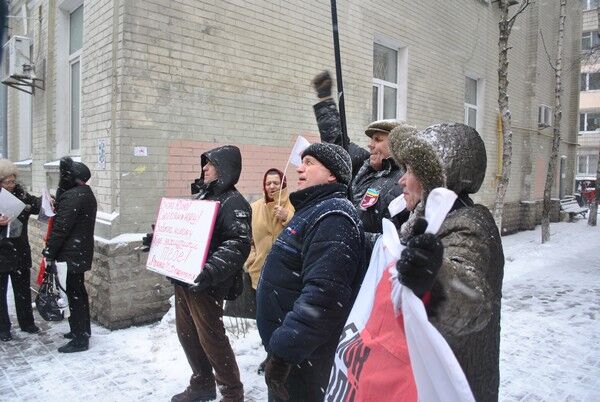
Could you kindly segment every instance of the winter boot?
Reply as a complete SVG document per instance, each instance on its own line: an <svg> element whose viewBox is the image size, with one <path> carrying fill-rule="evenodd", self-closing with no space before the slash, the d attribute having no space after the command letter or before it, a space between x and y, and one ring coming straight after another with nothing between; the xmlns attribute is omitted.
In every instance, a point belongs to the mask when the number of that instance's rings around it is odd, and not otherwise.
<svg viewBox="0 0 600 402"><path fill-rule="evenodd" d="M204 402L211 401L216 399L216 389L208 390L201 390L199 391L193 390L188 386L183 392L177 394L172 397L171 402Z"/></svg>
<svg viewBox="0 0 600 402"><path fill-rule="evenodd" d="M0 331L0 341L7 342L13 340L10 330L5 330L7 331L2 330L4 331Z"/></svg>
<svg viewBox="0 0 600 402"><path fill-rule="evenodd" d="M84 351L88 350L89 346L89 340L86 338L74 338L65 345L58 348L58 352L63 353L71 353Z"/></svg>
<svg viewBox="0 0 600 402"><path fill-rule="evenodd" d="M74 337L73 333L72 332L68 332L68 333L63 334L63 337L66 339L73 339Z"/></svg>
<svg viewBox="0 0 600 402"><path fill-rule="evenodd" d="M35 325L36 324L32 324L25 327L21 328L21 331L32 334L36 334L40 332L40 328Z"/></svg>

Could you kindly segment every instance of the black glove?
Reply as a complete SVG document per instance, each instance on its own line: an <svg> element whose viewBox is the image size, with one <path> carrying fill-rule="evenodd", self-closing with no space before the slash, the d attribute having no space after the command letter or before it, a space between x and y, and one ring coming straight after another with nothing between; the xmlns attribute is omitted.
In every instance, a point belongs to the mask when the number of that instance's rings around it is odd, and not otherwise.
<svg viewBox="0 0 600 402"><path fill-rule="evenodd" d="M317 93L318 98L326 98L331 96L332 90L332 78L329 71L325 70L314 77L311 83Z"/></svg>
<svg viewBox="0 0 600 402"><path fill-rule="evenodd" d="M265 365L264 375L265 373L265 381L268 387L269 392L281 400L287 400L290 398L287 390L285 384L290 373L292 365L277 357L278 356L269 355Z"/></svg>
<svg viewBox="0 0 600 402"><path fill-rule="evenodd" d="M45 272L49 274L57 274L57 269L55 261L46 259L46 263Z"/></svg>
<svg viewBox="0 0 600 402"><path fill-rule="evenodd" d="M147 233L142 239L142 245L144 246L142 249L143 252L148 252L150 249L153 238L153 232L149 233Z"/></svg>
<svg viewBox="0 0 600 402"><path fill-rule="evenodd" d="M424 219L420 218L415 223L413 230L413 236L408 241L406 247L402 252L401 256L396 265L399 274L398 278L400 282L409 288L419 297L432 288L435 279L442 264L443 254L443 245L435 235L430 233L423 233L428 223Z"/></svg>
<svg viewBox="0 0 600 402"><path fill-rule="evenodd" d="M199 293L203 291L212 285L212 278L209 271L205 267L195 279L194 282L196 284L189 286L189 290L194 293Z"/></svg>

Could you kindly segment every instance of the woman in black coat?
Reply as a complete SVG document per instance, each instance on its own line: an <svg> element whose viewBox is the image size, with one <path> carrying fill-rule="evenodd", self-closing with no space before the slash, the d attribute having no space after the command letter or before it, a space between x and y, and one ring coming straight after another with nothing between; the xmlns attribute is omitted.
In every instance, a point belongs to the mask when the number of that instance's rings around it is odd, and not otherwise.
<svg viewBox="0 0 600 402"><path fill-rule="evenodd" d="M8 279L10 278L14 294L17 319L21 330L30 333L38 333L39 329L34 322L30 286L30 273L32 262L27 228L30 214L39 214L41 199L28 194L20 185L16 183L17 170L13 163L6 159L0 159L0 183L1 191L9 191L26 205L24 209L11 226L21 226L20 234L16 235L20 230L15 230L12 237L7 237L9 220L0 218L0 341L8 341L12 340L10 319L8 314L7 301Z"/></svg>

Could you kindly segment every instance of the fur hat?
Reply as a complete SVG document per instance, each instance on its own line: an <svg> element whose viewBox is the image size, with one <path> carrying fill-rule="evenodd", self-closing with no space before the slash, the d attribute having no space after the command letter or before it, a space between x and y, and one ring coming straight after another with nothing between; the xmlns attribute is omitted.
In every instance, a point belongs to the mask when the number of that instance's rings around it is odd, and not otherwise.
<svg viewBox="0 0 600 402"><path fill-rule="evenodd" d="M477 192L483 183L487 162L486 152L484 143L477 131L473 128L464 124L455 123L453 124L439 124L431 126L413 135L405 133L398 129L392 130L390 134L390 148L393 156L399 165L404 166L408 165L422 184L425 196L436 187L445 187L459 194L472 194Z"/></svg>
<svg viewBox="0 0 600 402"><path fill-rule="evenodd" d="M404 121L395 119L387 119L385 120L381 120L375 121L369 124L365 130L366 135L371 138L376 133L389 134L391 130L395 128L400 125L406 124Z"/></svg>
<svg viewBox="0 0 600 402"><path fill-rule="evenodd" d="M307 156L312 156L325 166L336 178L339 183L349 186L352 178L352 165L350 156L347 151L340 146L328 143L315 143L307 147L302 154L302 157Z"/></svg>
<svg viewBox="0 0 600 402"><path fill-rule="evenodd" d="M0 180L2 180L7 177L13 175L17 176L17 169L13 162L7 159L0 159Z"/></svg>

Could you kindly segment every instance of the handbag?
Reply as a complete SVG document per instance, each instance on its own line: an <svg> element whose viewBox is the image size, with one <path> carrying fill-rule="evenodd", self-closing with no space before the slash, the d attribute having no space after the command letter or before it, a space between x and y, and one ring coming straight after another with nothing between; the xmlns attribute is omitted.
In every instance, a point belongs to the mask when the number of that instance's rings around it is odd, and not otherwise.
<svg viewBox="0 0 600 402"><path fill-rule="evenodd" d="M225 304L224 315L235 317L255 319L256 317L256 291L252 288L252 284L250 276L248 272L244 271L242 275L242 290L240 295L234 300L228 300Z"/></svg>
<svg viewBox="0 0 600 402"><path fill-rule="evenodd" d="M60 321L64 319L64 315L59 303L60 295L60 291L57 276L55 273L46 272L38 293L35 300L37 309L42 318L47 321Z"/></svg>

